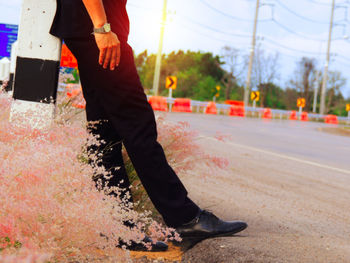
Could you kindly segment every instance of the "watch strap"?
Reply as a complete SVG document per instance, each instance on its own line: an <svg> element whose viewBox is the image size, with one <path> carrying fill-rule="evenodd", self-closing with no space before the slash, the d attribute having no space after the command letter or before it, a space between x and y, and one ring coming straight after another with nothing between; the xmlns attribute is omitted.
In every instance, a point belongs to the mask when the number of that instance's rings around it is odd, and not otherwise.
<svg viewBox="0 0 350 263"><path fill-rule="evenodd" d="M109 23L105 23L102 27L98 28L94 28L93 31L93 33L109 33L111 31L111 27Z"/></svg>

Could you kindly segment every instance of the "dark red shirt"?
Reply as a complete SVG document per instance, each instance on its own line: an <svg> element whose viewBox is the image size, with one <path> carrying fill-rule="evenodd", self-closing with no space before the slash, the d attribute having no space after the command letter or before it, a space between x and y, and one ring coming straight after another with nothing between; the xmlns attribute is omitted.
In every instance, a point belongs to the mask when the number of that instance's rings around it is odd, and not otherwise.
<svg viewBox="0 0 350 263"><path fill-rule="evenodd" d="M72 38L89 36L93 30L93 24L83 3L82 0L57 0L57 10L50 32L51 34L61 38ZM129 20L126 8L127 0L103 0L108 22L111 24L112 30L117 34L118 38L127 40L129 33Z"/></svg>

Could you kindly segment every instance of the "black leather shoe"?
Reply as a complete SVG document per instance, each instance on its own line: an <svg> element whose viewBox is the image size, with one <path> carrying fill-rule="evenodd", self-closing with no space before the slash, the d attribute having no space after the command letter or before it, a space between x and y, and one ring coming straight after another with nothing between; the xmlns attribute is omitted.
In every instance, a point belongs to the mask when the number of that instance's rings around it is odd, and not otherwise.
<svg viewBox="0 0 350 263"><path fill-rule="evenodd" d="M147 236L142 240L143 243L138 243L134 242L136 241L131 241L130 245L129 245L122 241L120 241L118 247L133 251L139 251L158 252L166 251L168 250L168 246L166 243L159 241L155 242L157 243L152 243L152 239ZM144 243L148 243L151 244L151 249L148 249L148 248Z"/></svg>
<svg viewBox="0 0 350 263"><path fill-rule="evenodd" d="M220 219L213 214L205 210L200 210L199 215L189 223L179 226L176 230L180 235L183 240L179 245L184 249L188 249L192 247L197 243L205 239L210 238L218 237L229 236L233 235L247 228L247 223L240 221L224 221Z"/></svg>

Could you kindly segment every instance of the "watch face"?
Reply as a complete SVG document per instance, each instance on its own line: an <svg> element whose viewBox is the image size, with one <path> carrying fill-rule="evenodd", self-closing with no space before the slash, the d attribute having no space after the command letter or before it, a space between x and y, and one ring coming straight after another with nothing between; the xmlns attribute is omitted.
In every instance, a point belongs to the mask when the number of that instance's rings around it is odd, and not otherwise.
<svg viewBox="0 0 350 263"><path fill-rule="evenodd" d="M106 32L110 32L111 31L111 27L109 23L107 23L103 26L105 31Z"/></svg>

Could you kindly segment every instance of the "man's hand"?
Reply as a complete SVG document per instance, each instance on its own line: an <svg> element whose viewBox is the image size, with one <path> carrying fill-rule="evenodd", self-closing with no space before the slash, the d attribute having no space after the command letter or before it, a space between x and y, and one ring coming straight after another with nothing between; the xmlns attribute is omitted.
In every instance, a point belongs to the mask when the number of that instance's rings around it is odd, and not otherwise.
<svg viewBox="0 0 350 263"><path fill-rule="evenodd" d="M108 32L110 33L95 33L95 39L98 47L100 51L99 60L99 64L103 66L106 70L108 66L111 70L113 70L119 65L120 61L121 52L120 51L120 42L116 34L112 32Z"/></svg>

